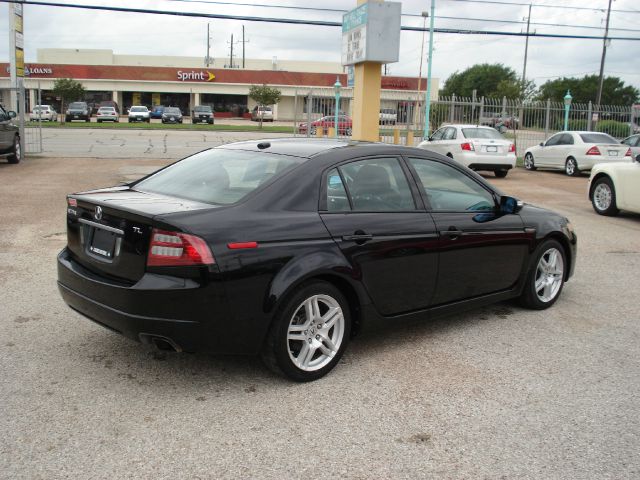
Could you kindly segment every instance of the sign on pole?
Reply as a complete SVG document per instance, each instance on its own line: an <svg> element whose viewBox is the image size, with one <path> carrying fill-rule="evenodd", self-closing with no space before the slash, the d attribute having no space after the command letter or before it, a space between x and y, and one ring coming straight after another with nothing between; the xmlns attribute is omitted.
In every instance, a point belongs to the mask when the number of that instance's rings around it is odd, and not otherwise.
<svg viewBox="0 0 640 480"><path fill-rule="evenodd" d="M10 61L11 99L11 109L17 111L19 116L19 123L22 152L24 152L24 137L25 100L24 79L25 74L24 55L24 38L23 5L20 3L8 3L9 13Z"/></svg>

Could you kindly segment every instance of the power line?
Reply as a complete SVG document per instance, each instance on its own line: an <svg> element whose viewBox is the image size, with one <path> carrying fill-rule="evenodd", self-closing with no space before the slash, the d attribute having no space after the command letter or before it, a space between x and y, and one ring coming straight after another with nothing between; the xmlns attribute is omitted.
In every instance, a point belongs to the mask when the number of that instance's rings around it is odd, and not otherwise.
<svg viewBox="0 0 640 480"><path fill-rule="evenodd" d="M127 13L137 13L186 17L191 18L207 18L255 22L318 26L341 27L341 22L317 20L308 20L285 18L263 17L240 15L216 14L196 12L180 12L150 9L94 5L70 4L32 0L17 1L13 0L0 0L0 3L20 3L24 5L30 5L93 10L102 11L109 11ZM520 37L526 37L527 33L519 32L510 32L487 30L478 30L451 28L434 28L435 33L475 35L490 35ZM583 39L588 40L603 40L605 37L589 35L572 35L534 32L529 34L530 37L549 38ZM640 37L614 37L608 36L608 40L640 41ZM419 32L425 31L422 27L402 26L400 30Z"/></svg>
<svg viewBox="0 0 640 480"><path fill-rule="evenodd" d="M532 7L537 7L559 9L582 10L604 12L608 10L606 8L590 7L583 7L564 5L556 5L532 3ZM489 0L448 0L454 2L477 3L483 4L506 5L528 7L529 3ZM630 10L612 9L611 12L622 13L631 13L640 14L640 10Z"/></svg>

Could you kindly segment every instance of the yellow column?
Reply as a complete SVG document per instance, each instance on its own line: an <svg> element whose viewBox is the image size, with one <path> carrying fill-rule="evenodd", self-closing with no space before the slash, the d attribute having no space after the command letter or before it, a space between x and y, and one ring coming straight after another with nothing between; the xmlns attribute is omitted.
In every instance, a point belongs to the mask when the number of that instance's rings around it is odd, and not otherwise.
<svg viewBox="0 0 640 480"><path fill-rule="evenodd" d="M398 129L394 129L393 134L393 143L397 145L398 144L400 144L400 132Z"/></svg>
<svg viewBox="0 0 640 480"><path fill-rule="evenodd" d="M354 70L353 125L352 137L354 140L369 141L377 141L379 137L379 123L380 101L381 79L381 63L367 62L355 65Z"/></svg>
<svg viewBox="0 0 640 480"><path fill-rule="evenodd" d="M414 145L414 134L413 130L409 130L407 133L406 140L406 146L410 146L413 147Z"/></svg>
<svg viewBox="0 0 640 480"><path fill-rule="evenodd" d="M328 127L328 131L327 136L329 138L334 138L335 134L335 128L333 127Z"/></svg>

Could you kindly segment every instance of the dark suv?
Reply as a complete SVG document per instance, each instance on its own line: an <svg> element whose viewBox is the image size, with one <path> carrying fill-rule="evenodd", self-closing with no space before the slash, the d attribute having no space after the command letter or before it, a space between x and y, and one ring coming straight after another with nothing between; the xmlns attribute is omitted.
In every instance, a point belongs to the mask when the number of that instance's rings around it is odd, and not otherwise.
<svg viewBox="0 0 640 480"><path fill-rule="evenodd" d="M91 110L86 102L73 102L69 104L67 111L66 109L65 121L68 122L75 120L83 120L86 122L90 121L91 114Z"/></svg>
<svg viewBox="0 0 640 480"><path fill-rule="evenodd" d="M195 124L201 122L205 122L209 124L214 124L214 114L211 107L203 105L195 106L191 116L192 124Z"/></svg>
<svg viewBox="0 0 640 480"><path fill-rule="evenodd" d="M8 162L14 164L19 163L22 156L20 142L19 131L18 126L11 123L11 119L16 117L16 113L13 111L6 111L0 104L0 156L3 156L7 155Z"/></svg>

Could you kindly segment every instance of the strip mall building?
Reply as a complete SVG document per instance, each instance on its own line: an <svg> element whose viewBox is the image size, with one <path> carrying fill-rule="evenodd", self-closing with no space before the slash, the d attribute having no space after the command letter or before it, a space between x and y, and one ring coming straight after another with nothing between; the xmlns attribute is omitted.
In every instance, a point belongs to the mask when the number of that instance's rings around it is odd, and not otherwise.
<svg viewBox="0 0 640 480"><path fill-rule="evenodd" d="M299 100L313 90L319 97L330 95L337 76L345 87L348 83L348 76L339 63L272 60L246 60L244 68L236 58L232 69L224 63L229 59L214 59L209 67L203 66L203 58L181 57L118 55L109 50L69 49L38 49L37 62L26 65L28 73L25 82L28 110L38 103L38 89L41 89L42 103L59 107L59 102L51 92L56 79L71 78L81 82L87 92L85 100L93 105L105 100L116 101L122 110L134 105L153 105L179 106L187 115L195 105L212 105L218 117L241 117L256 105L248 96L251 85L269 84L282 92L282 99L274 109L274 117L279 120L290 120L303 117L309 102ZM382 105L387 108L402 108L399 104L413 98L418 98L418 88L424 92L427 81L409 77L382 76ZM10 104L10 83L7 64L0 64L0 99L5 106ZM438 80L434 79L432 85L433 97L437 96ZM346 87L344 91L345 102L349 102L350 92Z"/></svg>

